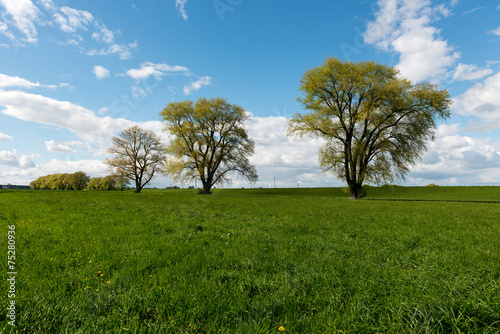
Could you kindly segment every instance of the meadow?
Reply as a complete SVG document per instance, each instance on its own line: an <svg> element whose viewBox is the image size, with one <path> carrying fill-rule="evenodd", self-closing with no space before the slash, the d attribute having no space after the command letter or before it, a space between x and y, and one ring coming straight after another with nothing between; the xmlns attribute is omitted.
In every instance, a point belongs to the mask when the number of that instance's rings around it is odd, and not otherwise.
<svg viewBox="0 0 500 334"><path fill-rule="evenodd" d="M387 187L368 189L367 199L353 201L339 188L299 189L238 189L216 190L209 196L197 195L195 190L145 190L140 195L127 191L0 191L1 254L0 269L4 278L7 274L7 242L8 226L16 225L16 328L8 325L6 315L8 283L3 278L0 284L0 332L53 333L500 333L500 187Z"/></svg>

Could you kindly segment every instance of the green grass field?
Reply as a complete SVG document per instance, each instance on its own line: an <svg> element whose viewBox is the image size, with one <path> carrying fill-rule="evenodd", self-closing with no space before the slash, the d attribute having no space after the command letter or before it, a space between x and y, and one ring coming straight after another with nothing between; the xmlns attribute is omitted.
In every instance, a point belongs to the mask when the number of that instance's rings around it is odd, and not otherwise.
<svg viewBox="0 0 500 334"><path fill-rule="evenodd" d="M196 195L196 190L147 190L140 194L129 192L49 191L0 191L0 211L2 255L0 266L2 277L7 277L7 226L16 225L16 329L7 324L8 282L3 278L0 286L0 332L53 333L403 333L500 333L500 187L369 188L367 200L351 201L342 189L250 189L216 190L212 196Z"/></svg>

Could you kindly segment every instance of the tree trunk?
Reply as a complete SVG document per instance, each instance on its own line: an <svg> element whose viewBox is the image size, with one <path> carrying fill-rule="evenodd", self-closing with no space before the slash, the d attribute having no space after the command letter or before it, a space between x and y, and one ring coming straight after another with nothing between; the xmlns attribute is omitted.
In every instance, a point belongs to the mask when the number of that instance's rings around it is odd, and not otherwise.
<svg viewBox="0 0 500 334"><path fill-rule="evenodd" d="M361 194L361 185L355 184L349 184L350 198L351 199L359 199Z"/></svg>
<svg viewBox="0 0 500 334"><path fill-rule="evenodd" d="M211 186L209 182L207 182L203 184L203 194L206 195L212 194L211 193L210 191L211 187Z"/></svg>

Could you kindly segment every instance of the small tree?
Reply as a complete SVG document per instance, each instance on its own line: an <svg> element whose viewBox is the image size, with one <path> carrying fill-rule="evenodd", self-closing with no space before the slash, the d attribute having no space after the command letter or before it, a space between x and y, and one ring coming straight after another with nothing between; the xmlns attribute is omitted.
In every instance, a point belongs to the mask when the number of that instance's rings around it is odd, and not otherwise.
<svg viewBox="0 0 500 334"><path fill-rule="evenodd" d="M112 137L113 146L107 152L115 155L111 158L104 160L104 163L110 166L113 170L115 174L132 180L135 184L136 193L140 193L142 189L158 172L163 171L165 162L165 147L158 136L153 132L149 130L144 130L137 126L133 126L121 132L118 137Z"/></svg>
<svg viewBox="0 0 500 334"><path fill-rule="evenodd" d="M244 126L244 122L248 117L244 109L237 105L227 103L226 99L218 98L209 99L199 98L195 105L192 101L174 102L167 105L160 114L165 122L168 133L174 137L167 149L167 153L172 155L167 165L166 173L172 176L175 180L179 179L183 181L200 179L203 186L203 194L209 194L211 189L215 184L229 181L228 174L233 173L238 173L252 182L258 179L255 167L249 163L248 159L254 152L254 142L250 139Z"/></svg>
<svg viewBox="0 0 500 334"><path fill-rule="evenodd" d="M115 187L115 189L119 189L123 191L125 189L130 185L130 180L126 178L118 176L115 175L116 182Z"/></svg>
<svg viewBox="0 0 500 334"><path fill-rule="evenodd" d="M69 176L69 186L74 190L82 190L86 188L89 181L90 181L90 177L84 172L83 171L79 171L74 173Z"/></svg>
<svg viewBox="0 0 500 334"><path fill-rule="evenodd" d="M103 177L100 181L100 189L103 190L111 190L115 189L116 181L116 176L114 175L109 175L105 177Z"/></svg>
<svg viewBox="0 0 500 334"><path fill-rule="evenodd" d="M98 190L100 189L101 179L103 178L99 177L93 177L95 178L91 178L87 185L87 189L90 190Z"/></svg>
<svg viewBox="0 0 500 334"><path fill-rule="evenodd" d="M307 135L320 137L327 141L319 153L320 166L326 171L333 171L340 178L346 181L353 199L358 199L364 180L379 184L390 181L397 177L404 177L409 170L409 166L415 163L425 151L427 141L434 139L434 131L437 119L449 117L451 100L447 90L438 90L437 86L426 82L415 84L403 78L395 68L370 62L344 62L334 58L327 58L322 66L306 71L301 81L301 91L306 95L298 100L311 112L307 114L295 114L289 123L289 133L301 136Z"/></svg>

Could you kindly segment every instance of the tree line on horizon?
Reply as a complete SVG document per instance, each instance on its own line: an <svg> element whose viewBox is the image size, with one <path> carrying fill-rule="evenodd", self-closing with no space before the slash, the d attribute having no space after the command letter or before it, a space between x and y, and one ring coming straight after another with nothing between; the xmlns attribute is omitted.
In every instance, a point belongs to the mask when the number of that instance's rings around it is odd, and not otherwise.
<svg viewBox="0 0 500 334"><path fill-rule="evenodd" d="M103 177L92 177L92 178L82 171L78 171L74 173L59 173L42 176L33 181L29 185L31 189L54 190L123 190L129 187L130 181L127 179L115 174L110 175Z"/></svg>

